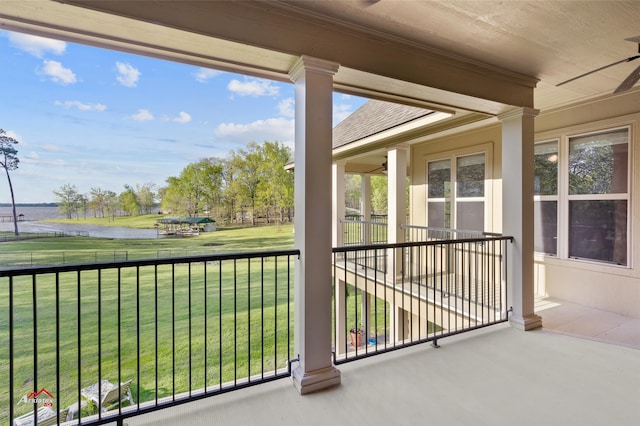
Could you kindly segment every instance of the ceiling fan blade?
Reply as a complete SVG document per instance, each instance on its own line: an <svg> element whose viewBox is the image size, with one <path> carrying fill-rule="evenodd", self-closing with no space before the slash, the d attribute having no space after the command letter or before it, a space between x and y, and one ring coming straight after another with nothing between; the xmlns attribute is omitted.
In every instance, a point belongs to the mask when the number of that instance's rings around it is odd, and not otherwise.
<svg viewBox="0 0 640 426"><path fill-rule="evenodd" d="M613 93L620 93L628 90L633 87L640 78L640 66L638 66L615 90Z"/></svg>
<svg viewBox="0 0 640 426"><path fill-rule="evenodd" d="M617 65L621 63L633 61L634 60L640 58L640 55L636 55L610 64L577 76L570 79L557 84L556 87L558 87L573 81L589 75L600 71L613 66Z"/></svg>

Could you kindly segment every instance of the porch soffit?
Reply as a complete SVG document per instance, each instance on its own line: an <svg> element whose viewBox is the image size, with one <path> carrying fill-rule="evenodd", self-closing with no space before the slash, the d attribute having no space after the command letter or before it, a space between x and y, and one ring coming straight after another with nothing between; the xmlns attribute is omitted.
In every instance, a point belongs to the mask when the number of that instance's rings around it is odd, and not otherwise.
<svg viewBox="0 0 640 426"><path fill-rule="evenodd" d="M467 131L480 127L496 123L498 118L491 115L479 113L465 113L467 114L456 115L436 121L427 125L415 125L410 122L411 130L400 126L395 129L389 129L385 132L372 135L333 149L333 160L338 161L347 160L347 172L356 173L368 173L367 168L371 170L373 165L380 165L384 160L387 149L400 144L410 145L453 134ZM416 123L421 119L415 119Z"/></svg>
<svg viewBox="0 0 640 426"><path fill-rule="evenodd" d="M537 79L442 52L382 33L368 32L363 28L329 21L318 16L298 11L280 2L116 1L92 0L31 1L5 0L0 4L0 28L26 32L207 67L289 82L288 72L302 54L333 61L342 65L334 78L336 90L376 98L436 108L469 110L497 114L516 106L533 107L533 92Z"/></svg>

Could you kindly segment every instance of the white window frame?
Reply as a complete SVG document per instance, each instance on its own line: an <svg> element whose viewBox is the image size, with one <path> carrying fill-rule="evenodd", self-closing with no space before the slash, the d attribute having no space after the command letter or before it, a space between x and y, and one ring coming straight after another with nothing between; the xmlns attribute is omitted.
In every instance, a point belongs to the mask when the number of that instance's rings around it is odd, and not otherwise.
<svg viewBox="0 0 640 426"><path fill-rule="evenodd" d="M425 224L429 225L428 208L429 201L438 202L445 202L446 198L429 198L429 163L442 160L449 160L451 165L451 220L453 229L457 229L457 202L459 202L457 195L457 158L462 157L483 154L485 159L484 197L464 197L462 202L484 201L484 232L493 232L492 219L492 215L493 189L492 185L493 179L493 143L486 143L480 145L443 152L431 155L425 156Z"/></svg>
<svg viewBox="0 0 640 426"><path fill-rule="evenodd" d="M561 181L560 177L562 164L561 145L559 138L554 138L552 139L548 139L536 142L535 145L539 145L547 143L556 143L558 155L557 163L558 165L558 175L556 176L557 182L557 190L555 195L534 195L534 201L555 201L557 210L556 223L556 229L559 231L556 239L556 254L537 252L535 253L556 258L560 256L561 230L561 212L562 204L560 201L561 185Z"/></svg>
<svg viewBox="0 0 640 426"><path fill-rule="evenodd" d="M558 207L558 228L557 257L551 254L536 252L536 255L541 256L591 264L595 265L629 269L633 268L633 236L632 232L633 204L632 196L633 192L633 179L634 173L633 169L634 127L630 124L613 126L605 126L580 132L566 132L555 138L547 138L536 142L536 144L557 141L559 161L558 168L558 193L557 197ZM627 261L625 266L593 259L569 257L569 202L576 200L627 200L627 221L626 225L627 239ZM614 194L569 194L569 156L570 140L574 138L615 131L624 129L628 131L627 139L627 192ZM533 201L553 200L553 196L541 196L535 195Z"/></svg>

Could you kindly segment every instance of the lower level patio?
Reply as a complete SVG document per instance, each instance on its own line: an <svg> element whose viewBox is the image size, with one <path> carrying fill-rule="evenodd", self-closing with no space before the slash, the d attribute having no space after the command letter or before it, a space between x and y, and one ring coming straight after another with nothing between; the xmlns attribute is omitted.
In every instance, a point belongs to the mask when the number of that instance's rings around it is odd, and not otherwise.
<svg viewBox="0 0 640 426"><path fill-rule="evenodd" d="M366 425L412 425L416 424L475 425L640 425L640 349L640 320L610 317L607 313L591 310L587 320L585 308L553 300L540 299L537 304L545 329L523 332L502 324L440 340L438 349L425 344L341 365L342 382L339 386L301 397L287 378L126 420L128 425L312 425L343 424ZM609 331L596 332L604 327Z"/></svg>

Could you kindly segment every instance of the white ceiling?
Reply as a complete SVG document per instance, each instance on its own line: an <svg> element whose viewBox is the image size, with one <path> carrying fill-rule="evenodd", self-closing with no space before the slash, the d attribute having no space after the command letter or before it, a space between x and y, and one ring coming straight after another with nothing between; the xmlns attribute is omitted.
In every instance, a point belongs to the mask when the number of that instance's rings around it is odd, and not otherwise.
<svg viewBox="0 0 640 426"><path fill-rule="evenodd" d="M638 45L623 39L640 35L640 1L453 1L369 0L225 2L203 1L2 0L0 4L0 28L24 31L196 64L284 80L288 79L287 73L300 55L316 56L341 63L341 68L335 79L337 89L381 98L448 110L465 109L495 114L503 111L511 105L530 106L543 110L590 98L610 94L627 75L640 65L640 60L618 65L560 87L555 84L582 73L637 54ZM537 81L534 98L529 100L526 95Z"/></svg>
<svg viewBox="0 0 640 426"><path fill-rule="evenodd" d="M351 22L374 31L382 32L434 48L539 79L535 95L535 107L542 109L582 99L610 93L640 64L640 59L612 67L559 88L554 85L570 78L600 67L638 54L638 45L624 39L640 35L640 1L439 1L357 0L353 1L295 1L286 3L336 19Z"/></svg>

